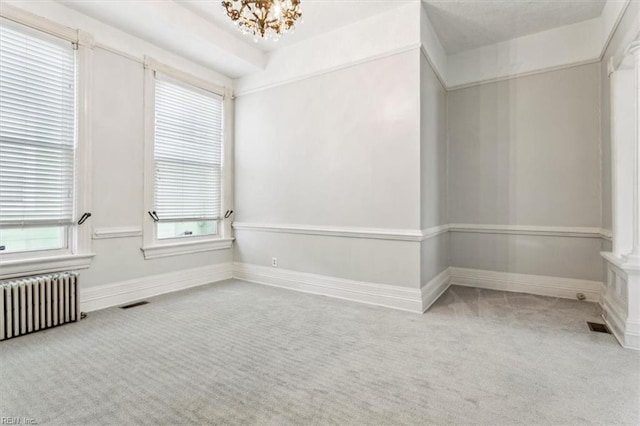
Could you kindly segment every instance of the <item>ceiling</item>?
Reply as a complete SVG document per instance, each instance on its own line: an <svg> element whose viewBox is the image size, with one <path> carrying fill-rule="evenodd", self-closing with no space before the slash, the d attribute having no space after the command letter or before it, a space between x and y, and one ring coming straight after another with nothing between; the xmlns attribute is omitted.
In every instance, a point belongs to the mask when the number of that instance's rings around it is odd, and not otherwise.
<svg viewBox="0 0 640 426"><path fill-rule="evenodd" d="M302 0L303 22L298 23L295 33L282 36L279 41L263 40L254 43L252 36L242 34L225 14L220 0L56 0L67 6L193 61L215 69L232 78L248 75L264 68L268 60L267 53L330 32L339 28L411 3L418 4L419 0ZM422 0L434 28L447 53L451 54L533 33L598 17L602 12L606 0Z"/></svg>
<svg viewBox="0 0 640 426"><path fill-rule="evenodd" d="M244 35L236 28L231 20L226 16L220 0L173 0L178 4L196 13L215 24L227 30L236 37L246 42L254 44L256 48L265 51L270 51L302 41L336 29L341 27L409 3L416 3L416 0L302 0L301 5L303 22L296 25L295 32L283 36L276 42L269 40L261 40L255 43L250 35Z"/></svg>
<svg viewBox="0 0 640 426"><path fill-rule="evenodd" d="M430 20L447 54L452 54L507 40L598 17L601 13L607 0L423 0Z"/></svg>

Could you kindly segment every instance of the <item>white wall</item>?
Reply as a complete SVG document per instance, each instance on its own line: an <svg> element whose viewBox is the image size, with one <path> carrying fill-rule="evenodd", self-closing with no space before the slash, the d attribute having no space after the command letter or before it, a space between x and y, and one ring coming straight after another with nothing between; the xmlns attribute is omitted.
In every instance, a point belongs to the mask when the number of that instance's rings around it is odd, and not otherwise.
<svg viewBox="0 0 640 426"><path fill-rule="evenodd" d="M83 287L92 288L158 274L229 262L269 267L274 256L280 269L416 289L450 266L594 280L601 281L600 238L447 232L420 241L416 233L451 223L601 228L610 222L607 204L608 172L600 157L600 138L605 136L605 121L600 129L600 103L606 108L598 63L445 92L438 72L448 71L447 61L429 30L426 14L417 15L418 4L410 4L273 53L266 71L236 81L235 154L235 222L240 225L234 249L143 261L140 236L93 240L94 262L82 275ZM48 0L42 4L28 3L28 9L65 25L95 33L98 44L126 51L126 58L97 46L93 56L93 215L89 222L93 229L107 231L120 228L140 229L143 222L143 69L138 60L147 53L168 64L229 87L230 79ZM434 46L418 47L421 39L435 45L436 59L425 56ZM299 228L296 232L269 229L274 226ZM380 239L372 234L391 234Z"/></svg>
<svg viewBox="0 0 640 426"><path fill-rule="evenodd" d="M602 159L601 163L602 177L602 207L603 227L610 230L612 229L612 182L611 135L611 94L610 81L608 73L608 63L610 58L615 57L619 57L635 35L634 33L637 29L640 18L640 3L636 2L631 2L621 20L617 30L614 34L609 45L604 53L600 63L601 73L600 83L601 91L601 125Z"/></svg>
<svg viewBox="0 0 640 426"><path fill-rule="evenodd" d="M56 24L84 31L90 34L99 46L115 49L141 61L145 55L150 56L162 63L172 66L218 85L230 87L232 80L228 77L206 66L190 61L179 55L161 48L154 44L79 12L58 2L51 0L25 1L12 0L3 0L3 2L48 20Z"/></svg>
<svg viewBox="0 0 640 426"><path fill-rule="evenodd" d="M640 349L640 295L637 291L640 287L640 276L637 272L638 268L632 257L624 258L632 249L632 239L635 226L632 204L634 200L634 175L633 154L638 118L638 113L635 109L637 90L634 86L635 74L637 70L634 66L632 54L624 55L632 41L640 39L640 2L631 2L602 59L601 67L603 71L612 71L611 75L605 72L601 79L602 95L602 140L603 156L602 160L603 182L603 213L608 220L613 232L613 240L611 245L604 248L603 258L605 259L604 287L600 301L604 320L623 347ZM607 66L610 61L612 66Z"/></svg>
<svg viewBox="0 0 640 426"><path fill-rule="evenodd" d="M232 249L228 249L148 260L143 259L141 233L143 221L148 219L143 208L143 171L144 125L143 94L144 71L142 63L146 54L163 63L217 85L229 87L232 80L218 72L204 67L52 1L37 2L11 2L11 4L34 15L28 19L34 22L50 21L46 26L63 26L86 31L97 45L91 50L89 67L92 77L89 89L91 138L88 142L92 149L91 178L92 205L89 210L93 215L82 226L89 227L92 232L118 234L118 238L92 239L90 251L96 254L89 268L81 271L82 292L81 297L82 307L98 308L174 289L173 283L156 279L158 275L191 270L201 284L208 281L201 276L216 270L214 265L227 264L229 277L231 272ZM178 283L183 287L194 285L187 278Z"/></svg>
<svg viewBox="0 0 640 426"><path fill-rule="evenodd" d="M414 49L279 86L241 96L236 101L235 156L236 160L235 221L242 223L340 227L354 230L381 229L419 230L421 225L420 190L420 149L419 116L420 90L418 52ZM291 270L403 286L419 286L419 244L413 242L354 238L308 236L246 230L237 232L235 262L270 265L272 257L278 257L279 267Z"/></svg>
<svg viewBox="0 0 640 426"><path fill-rule="evenodd" d="M402 6L393 8L387 11L335 29L312 38L270 52L265 70L234 80L236 93L240 95L297 80L305 79L321 73L333 71L354 64L417 48L420 42L420 31L417 13L420 7L420 2L409 2Z"/></svg>
<svg viewBox="0 0 640 426"><path fill-rule="evenodd" d="M598 64L590 64L494 83L490 83L452 91L448 95L449 169L449 216L452 223L573 227L601 227L600 162L600 69ZM601 241L597 238L518 236L502 236L454 232L451 236L451 257L452 266L594 280L602 280L601 263L598 259Z"/></svg>
<svg viewBox="0 0 640 426"><path fill-rule="evenodd" d="M144 121L143 98L144 71L142 64L97 47L93 54L93 84L91 92L92 110L91 114L93 159L91 167L93 184L93 201L92 216L86 224L94 229L105 231L121 228L142 229L142 221L146 220L143 204L143 125ZM81 272L83 289L129 280L145 276L204 266L216 263L231 261L231 249L149 260L144 260L141 250L142 236L92 240L92 249L96 255L89 269Z"/></svg>

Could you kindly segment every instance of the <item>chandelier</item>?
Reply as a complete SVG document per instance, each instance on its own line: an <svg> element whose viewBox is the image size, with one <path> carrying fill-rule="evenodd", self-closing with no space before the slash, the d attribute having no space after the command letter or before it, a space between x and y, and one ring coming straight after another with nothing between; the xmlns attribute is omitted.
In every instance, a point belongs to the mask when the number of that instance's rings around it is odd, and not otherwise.
<svg viewBox="0 0 640 426"><path fill-rule="evenodd" d="M252 34L255 42L260 38L266 39L270 38L277 40L280 35L294 29L295 23L302 15L300 8L300 0L223 0L222 4L226 11L226 13L244 34Z"/></svg>

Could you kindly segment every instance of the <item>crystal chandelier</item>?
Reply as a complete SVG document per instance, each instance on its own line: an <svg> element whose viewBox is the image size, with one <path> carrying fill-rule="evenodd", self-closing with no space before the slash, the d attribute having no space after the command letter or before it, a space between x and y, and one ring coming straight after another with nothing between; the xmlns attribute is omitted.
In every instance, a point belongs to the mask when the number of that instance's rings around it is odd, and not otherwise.
<svg viewBox="0 0 640 426"><path fill-rule="evenodd" d="M300 0L223 0L222 4L226 11L226 13L234 22L244 34L252 34L255 42L260 38L267 39L271 38L277 40L280 35L294 29L296 21L301 18L302 14L300 8Z"/></svg>

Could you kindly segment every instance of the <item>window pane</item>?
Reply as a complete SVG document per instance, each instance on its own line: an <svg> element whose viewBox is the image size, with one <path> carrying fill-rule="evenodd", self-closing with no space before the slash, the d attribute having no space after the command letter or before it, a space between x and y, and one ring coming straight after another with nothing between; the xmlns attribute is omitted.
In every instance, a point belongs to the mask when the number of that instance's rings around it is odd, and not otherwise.
<svg viewBox="0 0 640 426"><path fill-rule="evenodd" d="M18 240L25 241L36 238L48 227L69 226L73 220L73 210L76 116L76 53L71 43L2 19L0 24L0 227L11 230L23 226L23 231L7 231L13 238L20 234Z"/></svg>
<svg viewBox="0 0 640 426"><path fill-rule="evenodd" d="M217 221L187 221L183 222L163 222L157 223L157 238L160 239L175 238L193 236L212 235L217 234Z"/></svg>
<svg viewBox="0 0 640 426"><path fill-rule="evenodd" d="M67 228L62 226L56 227L11 228L0 229L0 246L6 247L0 253L7 253L29 251L58 249L66 247L66 234Z"/></svg>
<svg viewBox="0 0 640 426"><path fill-rule="evenodd" d="M220 216L221 195L222 139L222 99L218 96L191 86L179 83L165 77L159 77L155 83L155 143L154 147L155 179L154 208L161 220L174 220L183 221L175 232L181 231L192 232L194 236L200 229L183 228L186 221L212 222ZM167 224L159 227L158 235L164 235L165 227L170 229L171 237L175 237L173 225ZM211 233L210 224L205 233Z"/></svg>

